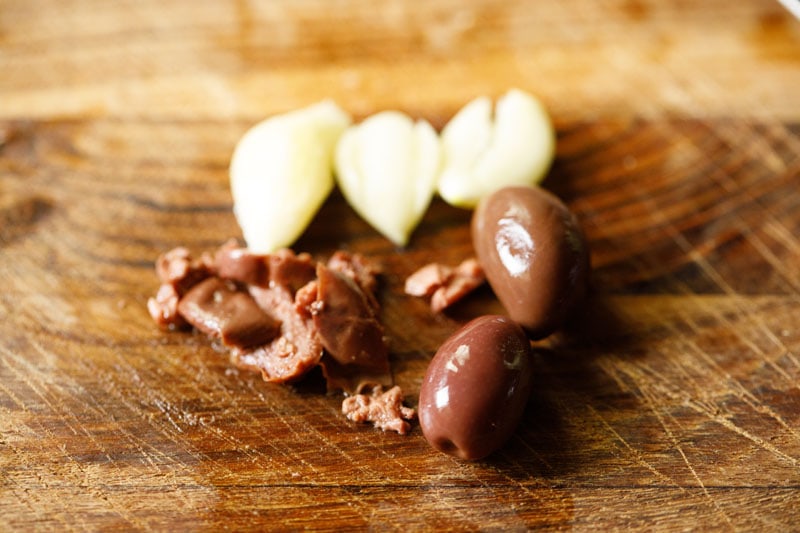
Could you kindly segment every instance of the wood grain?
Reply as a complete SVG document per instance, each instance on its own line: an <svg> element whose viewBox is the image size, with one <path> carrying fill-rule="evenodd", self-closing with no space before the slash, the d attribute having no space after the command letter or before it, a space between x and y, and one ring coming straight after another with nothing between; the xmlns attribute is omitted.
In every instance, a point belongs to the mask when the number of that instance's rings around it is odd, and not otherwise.
<svg viewBox="0 0 800 533"><path fill-rule="evenodd" d="M775 3L753 2L639 2L444 2L412 8L400 2L136 2L4 2L0 15L0 160L0 530L438 529L673 530L792 531L800 501L800 121L800 26ZM200 337L155 328L144 305L157 286L152 264L158 253L180 244L201 252L240 234L233 215L226 168L235 142L252 123L269 113L332 96L359 117L386 108L401 108L441 126L460 105L479 93L497 94L513 84L539 92L552 111L558 130L558 157L544 185L568 202L584 225L592 251L593 291L583 311L563 332L537 345L535 388L521 428L508 445L485 462L462 463L432 451L416 426L406 438L351 424L339 414L340 398L326 395L318 375L293 387L271 385L236 369ZM414 405L427 363L441 342L470 317L503 310L486 288L445 315L432 317L425 302L402 294L403 278L431 259L454 263L472 254L467 213L435 200L406 249L398 250L360 219L335 191L295 247L321 258L340 248L366 253L384 266L380 295L395 377Z"/></svg>

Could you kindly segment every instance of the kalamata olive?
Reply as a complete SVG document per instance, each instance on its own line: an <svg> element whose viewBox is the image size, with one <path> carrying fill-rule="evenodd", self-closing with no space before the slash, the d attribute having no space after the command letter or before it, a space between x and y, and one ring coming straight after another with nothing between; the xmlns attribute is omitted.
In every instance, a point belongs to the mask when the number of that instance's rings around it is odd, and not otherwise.
<svg viewBox="0 0 800 533"><path fill-rule="evenodd" d="M447 339L434 356L427 370L420 392L418 412L422 432L430 444L438 450L463 459L472 460L483 458L502 446L512 435L519 423L529 396L532 370L530 342L521 327L505 316L488 315L472 320Z"/></svg>
<svg viewBox="0 0 800 533"><path fill-rule="evenodd" d="M561 326L570 312L584 296L589 276L589 256L583 233L575 216L556 196L538 187L516 186L501 189L481 200L473 215L472 224L472 240L479 261L494 292L512 319L522 325L532 339L544 338Z"/></svg>

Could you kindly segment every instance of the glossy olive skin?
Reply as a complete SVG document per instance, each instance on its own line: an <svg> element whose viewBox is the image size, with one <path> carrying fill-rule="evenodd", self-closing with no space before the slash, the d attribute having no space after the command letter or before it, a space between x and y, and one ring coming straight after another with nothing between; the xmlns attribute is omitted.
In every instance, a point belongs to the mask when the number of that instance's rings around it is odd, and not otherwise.
<svg viewBox="0 0 800 533"><path fill-rule="evenodd" d="M515 186L501 189L481 200L473 215L471 228L473 244L479 261L494 292L512 319L524 327L532 340L546 337L562 326L569 313L579 304L586 292L590 270L588 250L583 232L575 215L554 195L538 187Z"/></svg>
<svg viewBox="0 0 800 533"><path fill-rule="evenodd" d="M428 442L437 450L467 460L477 460L485 457L502 446L511 436L520 422L530 393L532 368L530 343L521 327L505 316L487 315L472 320L451 336L437 351L428 368L420 392L418 413L421 429Z"/></svg>

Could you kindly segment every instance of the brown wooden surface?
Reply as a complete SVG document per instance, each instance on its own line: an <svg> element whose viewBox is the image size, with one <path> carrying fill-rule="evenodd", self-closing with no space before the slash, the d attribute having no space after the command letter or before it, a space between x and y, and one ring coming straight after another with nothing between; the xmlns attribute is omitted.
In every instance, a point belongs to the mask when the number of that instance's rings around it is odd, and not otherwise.
<svg viewBox="0 0 800 533"><path fill-rule="evenodd" d="M0 530L335 529L524 529L797 530L800 487L800 27L776 2L532 1L408 2L305 1L253 2L4 0L0 13ZM508 446L485 462L461 463L431 450L417 428L404 437L350 424L339 413L340 398L323 395L317 380L292 388L265 384L256 376L236 371L199 336L160 332L148 318L144 303L158 285L151 264L159 253L176 245L207 250L240 233L231 212L227 167L232 148L245 129L268 114L332 97L358 117L395 107L442 125L464 102L482 93L497 95L513 85L540 94L558 124L558 158L545 185L563 197L582 219L591 243L595 292L580 321L536 351L536 387L521 429ZM406 250L397 250L367 227L335 192L295 248L323 258L339 247L366 253L385 265L381 297L396 379L415 405L422 375L437 345L469 317L501 309L486 289L445 316L431 318L425 302L402 295L403 277L429 260L456 262L471 254L467 213L435 201Z"/></svg>

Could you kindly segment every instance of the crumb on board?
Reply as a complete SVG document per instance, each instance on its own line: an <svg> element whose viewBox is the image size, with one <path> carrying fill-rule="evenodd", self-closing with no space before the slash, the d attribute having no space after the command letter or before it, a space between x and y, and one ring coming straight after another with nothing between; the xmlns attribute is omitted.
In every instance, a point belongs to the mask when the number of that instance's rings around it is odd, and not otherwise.
<svg viewBox="0 0 800 533"><path fill-rule="evenodd" d="M349 420L356 422L371 422L378 428L385 431L395 431L404 436L411 428L409 421L416 417L415 410L403 405L403 392L399 386L395 386L386 391L380 386L375 386L369 394L358 394L345 398L342 404L342 411Z"/></svg>

